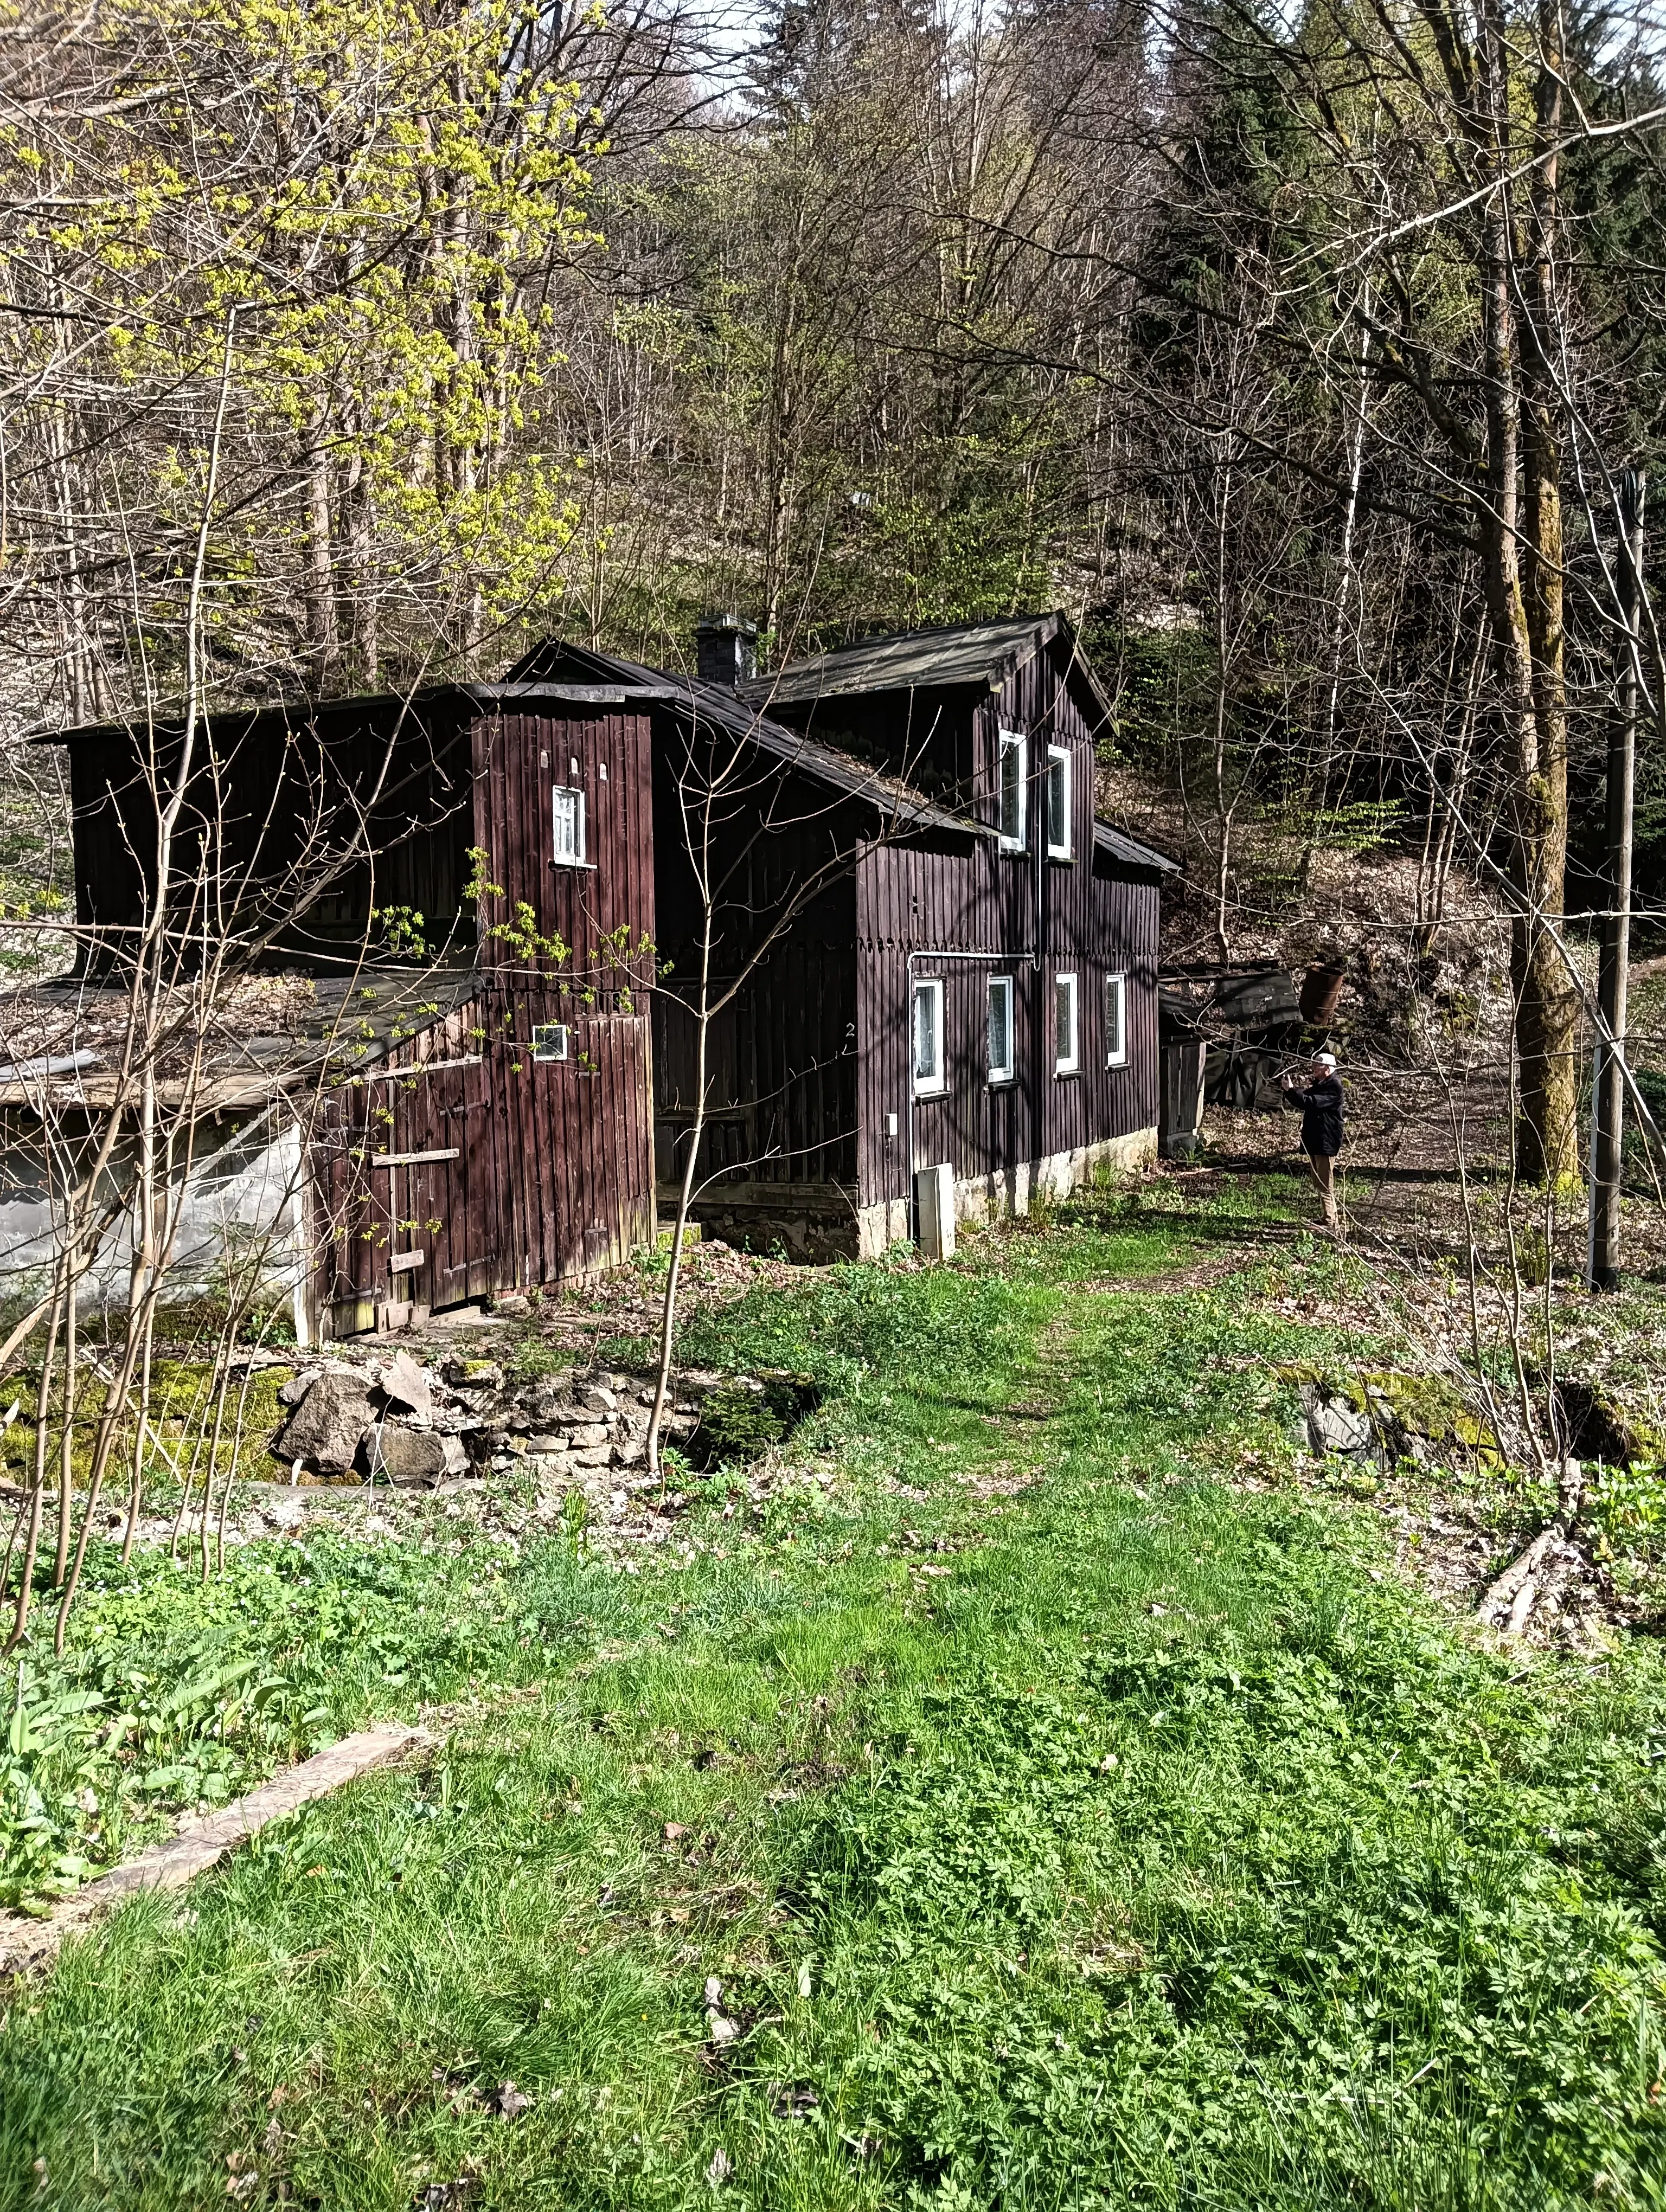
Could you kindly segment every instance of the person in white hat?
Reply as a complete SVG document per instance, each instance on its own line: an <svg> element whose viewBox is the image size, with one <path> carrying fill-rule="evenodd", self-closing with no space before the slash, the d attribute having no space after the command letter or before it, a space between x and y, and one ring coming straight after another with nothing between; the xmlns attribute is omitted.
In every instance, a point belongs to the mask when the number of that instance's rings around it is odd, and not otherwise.
<svg viewBox="0 0 1666 2212"><path fill-rule="evenodd" d="M1311 1080L1304 1088L1292 1072L1280 1078L1287 1097L1303 1108L1301 1145L1321 1194L1325 1227L1334 1235L1339 1225L1335 1183L1335 1161L1343 1145L1343 1088L1337 1073L1336 1057L1328 1050L1314 1054L1310 1065Z"/></svg>

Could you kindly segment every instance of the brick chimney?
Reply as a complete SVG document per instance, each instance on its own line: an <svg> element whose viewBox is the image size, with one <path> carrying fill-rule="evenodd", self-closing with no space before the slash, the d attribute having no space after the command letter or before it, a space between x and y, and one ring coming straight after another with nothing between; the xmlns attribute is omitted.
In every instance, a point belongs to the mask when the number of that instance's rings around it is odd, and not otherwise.
<svg viewBox="0 0 1666 2212"><path fill-rule="evenodd" d="M700 679L729 690L752 677L756 672L757 625L733 612L708 613L696 624L696 667Z"/></svg>

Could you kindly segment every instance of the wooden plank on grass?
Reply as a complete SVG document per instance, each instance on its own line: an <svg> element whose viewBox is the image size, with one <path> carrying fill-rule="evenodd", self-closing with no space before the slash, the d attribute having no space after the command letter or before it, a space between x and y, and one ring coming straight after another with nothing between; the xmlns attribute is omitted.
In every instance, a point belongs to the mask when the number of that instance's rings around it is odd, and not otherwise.
<svg viewBox="0 0 1666 2212"><path fill-rule="evenodd" d="M209 1819L198 1828L155 1847L89 1884L83 1894L96 1905L143 1889L180 1887L271 1820L290 1813L432 1738L423 1729L397 1724L386 1724L355 1734L291 1769Z"/></svg>
<svg viewBox="0 0 1666 2212"><path fill-rule="evenodd" d="M385 1723L353 1735L286 1771L199 1825L145 1852L88 1885L42 1920L0 1923L0 1972L22 1972L47 1964L65 1936L127 1897L146 1890L179 1888L211 1867L262 1827L398 1757L437 1741L428 1729L403 1724Z"/></svg>

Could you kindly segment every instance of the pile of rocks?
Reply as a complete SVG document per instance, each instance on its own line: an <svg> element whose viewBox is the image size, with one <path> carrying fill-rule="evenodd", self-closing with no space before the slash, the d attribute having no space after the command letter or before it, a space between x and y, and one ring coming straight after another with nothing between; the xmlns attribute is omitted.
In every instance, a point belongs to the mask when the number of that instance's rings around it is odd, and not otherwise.
<svg viewBox="0 0 1666 2212"><path fill-rule="evenodd" d="M544 1484L586 1486L605 1472L641 1466L654 1388L651 1378L596 1368L575 1368L517 1382L496 1361L450 1359L436 1372L403 1351L368 1368L334 1360L301 1370L277 1395L291 1412L269 1447L297 1483L349 1484L384 1481L402 1486L429 1486L522 1469ZM684 1443L697 1427L702 1401L721 1382L714 1375L682 1373L662 1428L666 1442Z"/></svg>

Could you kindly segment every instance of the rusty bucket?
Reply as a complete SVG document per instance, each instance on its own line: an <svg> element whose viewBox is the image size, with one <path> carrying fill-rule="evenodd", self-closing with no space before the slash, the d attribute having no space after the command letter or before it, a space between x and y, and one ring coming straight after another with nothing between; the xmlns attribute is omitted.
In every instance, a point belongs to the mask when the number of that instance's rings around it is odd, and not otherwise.
<svg viewBox="0 0 1666 2212"><path fill-rule="evenodd" d="M1346 977L1346 969L1341 963L1312 966L1304 972L1299 995L1299 1012L1302 1023L1310 1028L1326 1029L1334 1021Z"/></svg>

